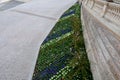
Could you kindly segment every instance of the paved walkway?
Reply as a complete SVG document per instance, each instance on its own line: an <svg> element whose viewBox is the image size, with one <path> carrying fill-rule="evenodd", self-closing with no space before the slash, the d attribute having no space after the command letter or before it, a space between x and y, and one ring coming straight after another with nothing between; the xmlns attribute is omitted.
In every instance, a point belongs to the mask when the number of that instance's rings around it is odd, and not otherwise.
<svg viewBox="0 0 120 80"><path fill-rule="evenodd" d="M42 43L53 27L63 13L77 1L78 0L34 0L32 1L31 1L16 7L8 10L6 10L0 13L0 80L31 80L34 69L38 54L39 50L39 48Z"/></svg>
<svg viewBox="0 0 120 80"><path fill-rule="evenodd" d="M8 1L1 3L0 4L0 11L3 11L17 6L24 3L25 2L14 0L10 0L12 1Z"/></svg>

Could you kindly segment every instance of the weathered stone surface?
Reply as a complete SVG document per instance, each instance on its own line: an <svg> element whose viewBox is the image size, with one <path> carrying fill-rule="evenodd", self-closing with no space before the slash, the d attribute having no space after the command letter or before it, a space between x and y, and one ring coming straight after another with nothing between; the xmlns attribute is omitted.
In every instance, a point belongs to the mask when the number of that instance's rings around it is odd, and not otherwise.
<svg viewBox="0 0 120 80"><path fill-rule="evenodd" d="M84 37L85 41L86 49L88 55L89 61L90 59L91 70L93 74L94 80L120 80L120 54L119 56L120 50L120 26L119 28L120 23L118 21L120 20L119 10L120 6L116 4L112 3L108 3L109 5L109 7L106 7L106 2L100 2L96 0L94 0L96 2L93 4L91 4L93 0L91 0L87 0L83 2L82 9L82 21ZM100 12L103 11L104 13L102 17L101 14L98 12ZM110 6L114 6L114 8L112 7Z"/></svg>
<svg viewBox="0 0 120 80"><path fill-rule="evenodd" d="M120 0L112 0L115 2L120 4Z"/></svg>

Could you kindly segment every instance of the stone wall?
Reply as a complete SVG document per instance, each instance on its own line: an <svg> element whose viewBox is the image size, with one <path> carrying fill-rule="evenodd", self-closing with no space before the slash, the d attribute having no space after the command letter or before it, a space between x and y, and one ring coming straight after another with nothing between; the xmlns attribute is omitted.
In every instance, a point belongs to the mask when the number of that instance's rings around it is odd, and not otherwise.
<svg viewBox="0 0 120 80"><path fill-rule="evenodd" d="M120 80L120 69L119 71L120 63L120 55L119 57L120 49L120 5L115 3L108 2L99 0L83 0L82 3L81 14L82 12L81 17L83 29L83 31L85 43L87 54L89 59L94 80Z"/></svg>
<svg viewBox="0 0 120 80"><path fill-rule="evenodd" d="M116 3L119 3L120 5L120 0L112 0Z"/></svg>

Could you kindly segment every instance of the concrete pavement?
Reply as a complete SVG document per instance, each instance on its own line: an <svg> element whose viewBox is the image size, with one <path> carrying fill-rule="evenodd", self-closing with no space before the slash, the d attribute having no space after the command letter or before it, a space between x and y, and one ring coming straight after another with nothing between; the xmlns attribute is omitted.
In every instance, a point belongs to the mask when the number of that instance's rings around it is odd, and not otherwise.
<svg viewBox="0 0 120 80"><path fill-rule="evenodd" d="M15 0L10 0L12 1L8 1L0 3L0 11L3 11L17 6L24 3L24 2L19 1Z"/></svg>
<svg viewBox="0 0 120 80"><path fill-rule="evenodd" d="M31 1L16 7L8 10L2 11L0 14L0 80L31 80L37 58L40 46L44 40L56 23L62 14L76 2L78 0L34 0L32 1Z"/></svg>

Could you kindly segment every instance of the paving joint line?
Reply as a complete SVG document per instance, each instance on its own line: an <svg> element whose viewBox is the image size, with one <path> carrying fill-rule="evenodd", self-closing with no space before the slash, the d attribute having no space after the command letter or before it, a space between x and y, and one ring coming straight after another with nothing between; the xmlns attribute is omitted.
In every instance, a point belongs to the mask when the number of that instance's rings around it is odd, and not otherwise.
<svg viewBox="0 0 120 80"><path fill-rule="evenodd" d="M17 10L10 10L12 11L25 14L35 16L45 18L53 20L57 20L57 18L52 17L48 16L40 15L28 12Z"/></svg>

